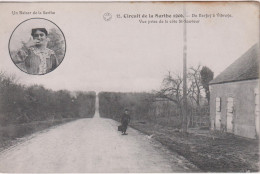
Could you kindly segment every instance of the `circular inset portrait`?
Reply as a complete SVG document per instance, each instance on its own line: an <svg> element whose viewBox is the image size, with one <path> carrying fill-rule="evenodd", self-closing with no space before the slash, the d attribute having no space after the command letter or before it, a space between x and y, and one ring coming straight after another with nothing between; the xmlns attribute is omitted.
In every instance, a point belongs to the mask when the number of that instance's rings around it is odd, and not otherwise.
<svg viewBox="0 0 260 174"><path fill-rule="evenodd" d="M9 52L12 60L17 67L24 72L34 75L42 75L50 72L57 68L60 65L64 58L66 50L66 43L64 35L58 26L54 23L49 20L41 18L31 18L20 23L14 30L10 38L9 43Z"/></svg>

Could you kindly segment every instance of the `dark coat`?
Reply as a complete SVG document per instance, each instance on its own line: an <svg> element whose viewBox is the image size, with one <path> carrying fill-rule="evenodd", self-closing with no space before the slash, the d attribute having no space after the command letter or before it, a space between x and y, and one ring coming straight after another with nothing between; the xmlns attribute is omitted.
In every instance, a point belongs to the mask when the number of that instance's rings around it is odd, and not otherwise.
<svg viewBox="0 0 260 174"><path fill-rule="evenodd" d="M127 128L128 124L130 121L130 115L125 113L124 113L121 118L122 130L122 132L125 132Z"/></svg>

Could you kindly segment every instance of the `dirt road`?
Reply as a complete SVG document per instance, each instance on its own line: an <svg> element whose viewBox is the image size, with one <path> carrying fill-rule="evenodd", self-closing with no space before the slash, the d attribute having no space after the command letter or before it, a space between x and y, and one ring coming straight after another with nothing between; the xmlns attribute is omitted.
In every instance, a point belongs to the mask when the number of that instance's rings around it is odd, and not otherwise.
<svg viewBox="0 0 260 174"><path fill-rule="evenodd" d="M110 119L99 118L98 112L96 115L93 119L82 119L72 122L38 133L26 138L26 140L0 153L0 172L20 172L24 173L47 172L68 172L72 173L85 172L189 172L191 164L181 157L168 151L160 144L154 141L149 137L129 127L127 136L122 135L117 130L118 123Z"/></svg>

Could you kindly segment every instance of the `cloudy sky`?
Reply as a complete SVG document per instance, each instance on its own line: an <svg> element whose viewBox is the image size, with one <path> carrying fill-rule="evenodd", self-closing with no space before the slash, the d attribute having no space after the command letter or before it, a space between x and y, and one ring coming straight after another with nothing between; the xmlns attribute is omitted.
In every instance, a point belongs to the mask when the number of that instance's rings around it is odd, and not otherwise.
<svg viewBox="0 0 260 174"><path fill-rule="evenodd" d="M22 4L8 3L0 4L0 16L1 20L0 37L1 58L0 69L9 73L16 74L21 83L28 85L33 84L41 84L48 88L56 90L63 89L73 90L116 91L150 91L159 88L164 75L169 71L181 73L182 69L183 24L175 23L140 24L139 19L121 18L116 18L117 14L123 15L148 14L181 14L183 10L182 3L147 3L53 3L49 4L41 3L36 4L34 3ZM240 2L226 3L186 3L187 19L201 20L198 24L191 23L187 24L188 62L188 67L195 66L199 64L207 66L217 75L258 41L259 37L258 3ZM65 35L67 46L66 54L64 60L59 67L52 72L41 76L29 75L19 70L13 63L9 55L8 46L8 42L12 32L18 24L27 19L36 17L45 18L57 24L61 29ZM55 15L12 15L12 11L54 11ZM232 18L191 18L192 14L231 14ZM104 21L103 15L108 12L113 15L110 21Z"/></svg>

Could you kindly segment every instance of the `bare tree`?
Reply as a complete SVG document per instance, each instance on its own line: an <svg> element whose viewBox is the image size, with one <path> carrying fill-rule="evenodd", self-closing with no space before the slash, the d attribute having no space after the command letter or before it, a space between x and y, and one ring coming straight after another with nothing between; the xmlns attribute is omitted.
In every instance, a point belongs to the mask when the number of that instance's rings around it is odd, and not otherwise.
<svg viewBox="0 0 260 174"><path fill-rule="evenodd" d="M189 96L191 99L195 101L196 105L196 106L200 106L201 94L201 92L203 88L203 86L201 82L201 73L200 75L201 69L201 65L199 65L195 67L191 67L189 70L188 77L190 85L189 88L190 95Z"/></svg>
<svg viewBox="0 0 260 174"><path fill-rule="evenodd" d="M182 98L182 85L183 81L182 77L178 74L174 74L174 76L172 76L170 72L169 72L167 76L163 79L162 86L161 90L157 92L157 96L160 98L163 98L168 99L168 100L173 102L179 106L181 106Z"/></svg>
<svg viewBox="0 0 260 174"><path fill-rule="evenodd" d="M176 104L177 106L179 114L182 118L180 118L182 121L183 117L183 80L181 75L179 74L174 73L173 76L169 71L168 73L163 80L161 89L159 90L161 91L157 91L157 97L159 98L163 98Z"/></svg>

